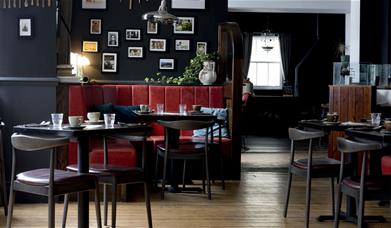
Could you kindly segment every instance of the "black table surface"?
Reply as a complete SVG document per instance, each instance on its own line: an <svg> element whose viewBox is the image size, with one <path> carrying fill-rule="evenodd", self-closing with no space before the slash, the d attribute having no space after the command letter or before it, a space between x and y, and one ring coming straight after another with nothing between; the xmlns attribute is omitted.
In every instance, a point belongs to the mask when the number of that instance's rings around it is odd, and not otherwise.
<svg viewBox="0 0 391 228"><path fill-rule="evenodd" d="M212 120L216 120L218 117L214 115L206 113L198 112L187 112L187 114L183 114L172 112L157 113L155 112L148 113L134 112L144 121L149 121L164 120L168 121L181 120L206 120L204 121Z"/></svg>
<svg viewBox="0 0 391 228"><path fill-rule="evenodd" d="M14 126L14 131L18 133L31 134L53 135L75 137L110 134L117 133L115 134L124 133L131 133L133 130L138 132L144 130L149 130L150 126L143 124L123 124L119 125L117 124L112 128L108 128L103 125L81 125L86 127L81 129L79 128L71 128L66 124L59 128L55 128L51 125L46 125L48 126L42 125L43 126L35 125L31 125L28 124L24 125L20 125Z"/></svg>
<svg viewBox="0 0 391 228"><path fill-rule="evenodd" d="M345 131L346 129L353 128L371 128L371 125L368 123L343 122L344 123L336 122L330 122L319 120L302 120L298 122L298 126L300 127L311 128L326 131Z"/></svg>

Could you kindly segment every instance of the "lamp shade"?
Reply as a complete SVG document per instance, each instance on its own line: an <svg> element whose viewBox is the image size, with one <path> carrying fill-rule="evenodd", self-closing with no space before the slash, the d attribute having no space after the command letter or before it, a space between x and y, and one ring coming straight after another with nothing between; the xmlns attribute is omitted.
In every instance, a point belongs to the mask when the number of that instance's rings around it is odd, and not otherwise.
<svg viewBox="0 0 391 228"><path fill-rule="evenodd" d="M166 0L162 0L159 8L158 11L156 11L148 12L142 15L142 19L145 20L147 20L151 22L156 22L166 24L172 24L176 22L177 21L177 17L169 13L168 14Z"/></svg>

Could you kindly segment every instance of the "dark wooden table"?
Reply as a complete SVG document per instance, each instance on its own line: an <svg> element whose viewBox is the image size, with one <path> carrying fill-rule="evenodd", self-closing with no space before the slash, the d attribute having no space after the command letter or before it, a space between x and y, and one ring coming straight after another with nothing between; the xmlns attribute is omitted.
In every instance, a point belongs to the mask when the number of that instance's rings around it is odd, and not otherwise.
<svg viewBox="0 0 391 228"><path fill-rule="evenodd" d="M369 139L379 141L383 143L387 142L391 143L391 134L387 135L383 134L380 130L372 131L369 129L374 128L368 123L356 123L346 124L325 122L320 120L303 120L298 123L298 127L307 128L321 130L327 134L333 131L338 131L347 135ZM344 220L350 222L356 223L357 218L355 202L354 198L347 197L346 204L346 212L342 213L341 214L340 220ZM330 215L322 215L317 218L319 221L334 220L334 217ZM382 220L380 216L366 216L365 218L368 220ZM356 160L353 158L348 158L351 160Z"/></svg>
<svg viewBox="0 0 391 228"><path fill-rule="evenodd" d="M150 127L146 125L136 124L131 125L116 125L112 128L107 128L103 125L88 125L82 129L72 129L67 125L65 125L61 128L54 128L51 126L42 126L20 125L14 127L14 132L23 134L44 135L50 135L63 136L73 138L77 140L78 144L78 173L89 173L89 137L93 136L108 135L114 135L124 133L141 132L139 131ZM89 228L89 192L84 192L82 193L78 193L78 228Z"/></svg>

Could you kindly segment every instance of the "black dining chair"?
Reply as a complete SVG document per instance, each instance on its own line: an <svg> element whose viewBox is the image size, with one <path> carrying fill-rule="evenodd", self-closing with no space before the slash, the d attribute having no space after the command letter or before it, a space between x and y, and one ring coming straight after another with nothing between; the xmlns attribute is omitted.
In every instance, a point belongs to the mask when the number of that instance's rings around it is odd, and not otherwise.
<svg viewBox="0 0 391 228"><path fill-rule="evenodd" d="M147 214L148 224L149 228L153 228L152 219L152 215L150 201L150 185L148 177L148 154L146 150L146 138L150 132L150 127L146 127L139 132L137 132L126 134L118 134L111 137L125 139L131 142L142 142L141 163L138 167L127 167L116 165L111 165L109 161L109 148L106 135L103 137L104 157L104 164L91 164L89 171L93 175L97 176L99 183L103 184L104 189L103 193L104 211L104 217L103 224L107 227L108 213L108 185L111 185L112 199L112 206L111 227L116 228L117 194L118 185L127 184L144 184L144 191ZM69 201L69 197L66 195L64 203L64 212L63 228L65 228L67 210ZM75 172L77 171L77 165L67 165L67 170Z"/></svg>
<svg viewBox="0 0 391 228"><path fill-rule="evenodd" d="M311 182L312 178L330 178L331 182L332 210L332 214L334 217L334 178L338 176L340 162L336 160L328 158L313 158L313 139L319 139L324 136L324 131L310 131L302 130L295 128L289 128L288 130L291 143L291 150L290 163L288 173L288 180L286 194L285 206L284 213L284 217L287 217L288 207L289 202L291 185L292 181L292 175L296 175L306 177L306 196L305 219L305 227L309 227L310 206L311 198ZM295 146L298 141L305 141L305 140L309 141L308 148L308 154L306 159L295 160Z"/></svg>
<svg viewBox="0 0 391 228"><path fill-rule="evenodd" d="M181 120L179 121L158 121L159 124L165 127L165 143L163 144L157 145L157 153L155 171L155 178L157 178L157 174L159 157L162 157L164 161L163 166L163 173L161 194L161 198L164 199L164 195L165 189L167 172L168 160L172 161L177 160L183 160L186 167L186 162L190 160L200 160L204 162L205 173L206 175L208 198L210 201L211 197L211 190L209 168L209 148L208 134L205 134L204 143L179 143L177 144L172 142L171 140L179 136L179 132L183 130L188 130L207 129L214 125L214 121ZM203 178L203 189L205 189L205 183ZM183 175L183 183L185 178ZM172 180L175 177L171 177Z"/></svg>
<svg viewBox="0 0 391 228"><path fill-rule="evenodd" d="M98 182L95 176L88 174L80 174L72 172L55 169L56 159L56 147L64 146L69 143L69 139L61 137L37 136L17 134L15 133L11 136L12 150L12 163L11 180L10 193L7 223L7 228L11 228L11 226L15 196L16 191L24 192L48 197L49 211L48 228L55 228L55 201L54 197L58 195L65 195L70 193L87 191L91 190L95 190L95 205L97 221L97 227L101 228L101 223ZM50 149L50 168L38 169L23 172L16 175L16 169L17 151L27 151L31 152L45 150L47 150Z"/></svg>
<svg viewBox="0 0 391 228"><path fill-rule="evenodd" d="M338 188L338 194L336 206L336 210L334 227L339 228L339 217L341 209L342 196L343 192L346 195L354 198L358 204L357 227L364 227L364 213L365 201L376 200L391 200L391 191L389 178L385 176L368 174L367 166L368 160L368 155L372 153L373 154L383 148L382 143L367 141L360 141L343 138L337 138L337 147L341 154L341 165L339 177L340 181ZM345 161L345 156L348 155L356 154L361 151L362 153L361 171L359 175L350 176L346 176L346 172L350 170L346 168ZM384 219L379 218L379 215L378 216L372 217L381 221Z"/></svg>

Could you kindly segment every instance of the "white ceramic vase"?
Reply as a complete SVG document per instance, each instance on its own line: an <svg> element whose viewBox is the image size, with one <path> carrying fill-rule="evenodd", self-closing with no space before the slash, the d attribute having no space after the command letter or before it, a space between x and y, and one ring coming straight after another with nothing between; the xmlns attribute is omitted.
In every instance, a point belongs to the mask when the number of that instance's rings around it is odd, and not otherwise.
<svg viewBox="0 0 391 228"><path fill-rule="evenodd" d="M215 71L215 62L211 61L206 61L204 62L203 63L203 68L200 72L199 74L199 78L200 82L204 85L211 85L216 81L217 77L217 75Z"/></svg>

